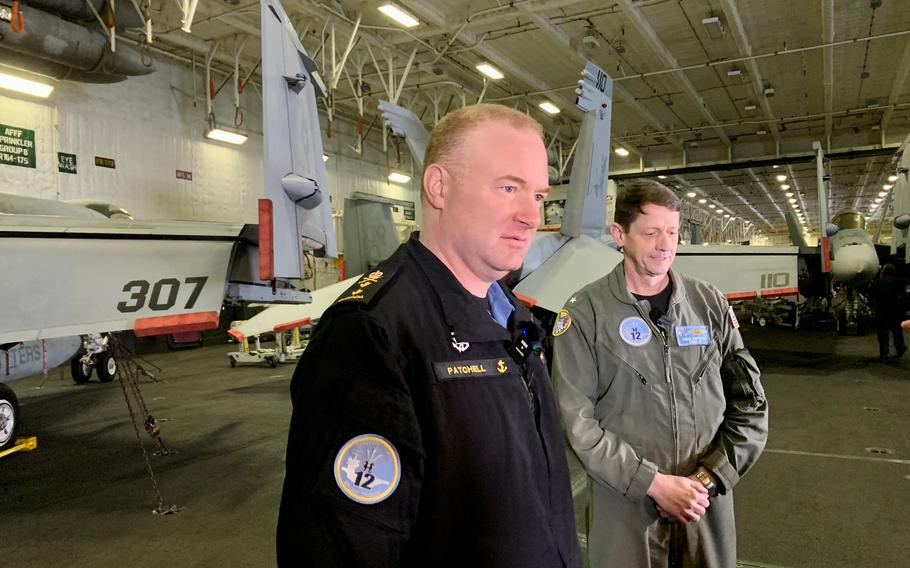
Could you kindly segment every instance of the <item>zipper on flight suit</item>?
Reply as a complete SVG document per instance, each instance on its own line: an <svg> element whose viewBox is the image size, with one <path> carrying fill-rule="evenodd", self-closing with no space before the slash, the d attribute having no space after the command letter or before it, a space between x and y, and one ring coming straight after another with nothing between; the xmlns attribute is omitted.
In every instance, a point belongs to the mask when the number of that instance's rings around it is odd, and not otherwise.
<svg viewBox="0 0 910 568"><path fill-rule="evenodd" d="M652 332L660 338L663 346L664 356L665 378L668 385L672 430L674 442L674 453L673 474L678 474L678 469L680 461L680 457L679 428L677 404L671 372L671 366L670 347L668 333L651 321L650 316L645 314L637 302L633 305L641 317L652 330ZM668 308L668 312L672 307L672 303Z"/></svg>
<svg viewBox="0 0 910 568"><path fill-rule="evenodd" d="M713 355L717 348L717 341L715 340L708 349L705 354L704 360L699 366L694 374L694 383L698 384L702 378Z"/></svg>

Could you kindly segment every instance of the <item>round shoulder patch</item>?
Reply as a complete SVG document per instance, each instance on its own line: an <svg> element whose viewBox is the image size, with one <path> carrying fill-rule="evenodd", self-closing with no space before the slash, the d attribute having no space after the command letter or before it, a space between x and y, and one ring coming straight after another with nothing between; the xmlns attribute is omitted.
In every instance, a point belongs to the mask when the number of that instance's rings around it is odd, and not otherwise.
<svg viewBox="0 0 910 568"><path fill-rule="evenodd" d="M556 318L552 332L553 336L558 336L563 334L571 327L572 320L568 310L562 309L558 314L557 318Z"/></svg>
<svg viewBox="0 0 910 568"><path fill-rule="evenodd" d="M375 434L364 434L355 437L346 442L337 454L334 463L334 475L337 485L345 496L358 503L368 505L376 504L386 499L395 492L401 477L401 466L398 452L388 440Z"/></svg>
<svg viewBox="0 0 910 568"><path fill-rule="evenodd" d="M619 327L619 332L620 336L624 342L632 346L642 346L646 344L650 341L652 333L650 328L642 318L633 315L622 320Z"/></svg>

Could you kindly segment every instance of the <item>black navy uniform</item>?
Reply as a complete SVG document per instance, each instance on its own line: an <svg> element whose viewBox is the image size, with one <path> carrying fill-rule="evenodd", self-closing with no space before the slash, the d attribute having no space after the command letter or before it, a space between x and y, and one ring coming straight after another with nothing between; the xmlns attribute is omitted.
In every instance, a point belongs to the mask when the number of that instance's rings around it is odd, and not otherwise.
<svg viewBox="0 0 910 568"><path fill-rule="evenodd" d="M515 307L506 330L489 316L487 300L469 294L439 259L419 242L416 232L393 256L343 294L324 315L296 369L291 388L293 410L288 444L287 467L278 525L277 550L279 566L335 567L438 566L575 568L581 566L562 428L543 356L527 349L513 349L522 329L532 338L544 336L533 316L506 291L508 299ZM394 446L400 459L400 483L385 501L365 505L348 497L336 481L339 451L351 439L366 434L382 437Z"/></svg>

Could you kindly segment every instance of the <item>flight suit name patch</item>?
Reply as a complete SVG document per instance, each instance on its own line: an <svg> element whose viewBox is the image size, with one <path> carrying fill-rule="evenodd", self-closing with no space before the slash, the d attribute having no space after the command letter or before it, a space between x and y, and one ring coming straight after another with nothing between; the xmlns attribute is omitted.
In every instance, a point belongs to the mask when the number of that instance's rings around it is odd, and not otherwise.
<svg viewBox="0 0 910 568"><path fill-rule="evenodd" d="M437 379L443 381L455 379L478 377L494 377L502 375L509 371L509 365L503 357L498 359L468 360L441 362L433 362L434 369Z"/></svg>
<svg viewBox="0 0 910 568"><path fill-rule="evenodd" d="M675 327L675 331L678 345L682 347L699 345L704 346L710 345L711 339L707 326L703 325L695 325L691 326L679 326Z"/></svg>

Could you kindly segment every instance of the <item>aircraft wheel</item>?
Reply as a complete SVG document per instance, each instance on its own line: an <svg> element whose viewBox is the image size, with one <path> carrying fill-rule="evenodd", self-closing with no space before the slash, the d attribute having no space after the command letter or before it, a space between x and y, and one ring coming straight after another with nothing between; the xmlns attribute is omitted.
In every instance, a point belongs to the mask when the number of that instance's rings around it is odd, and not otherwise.
<svg viewBox="0 0 910 568"><path fill-rule="evenodd" d="M270 357L268 360L268 365L269 363L270 367L274 368L278 367L279 362L277 357Z"/></svg>
<svg viewBox="0 0 910 568"><path fill-rule="evenodd" d="M19 416L19 410L17 397L10 387L5 384L0 383L0 451L15 443L15 435L18 428Z"/></svg>
<svg viewBox="0 0 910 568"><path fill-rule="evenodd" d="M117 364L115 358L108 352L102 352L96 358L96 363L97 375L100 381L103 383L111 382L115 377L117 370Z"/></svg>
<svg viewBox="0 0 910 568"><path fill-rule="evenodd" d="M233 357L229 357L230 365L231 369L232 368L236 367L236 361Z"/></svg>
<svg viewBox="0 0 910 568"><path fill-rule="evenodd" d="M759 325L759 326L764 327L766 326L767 322L766 318L764 317L760 317L758 321Z"/></svg>
<svg viewBox="0 0 910 568"><path fill-rule="evenodd" d="M86 364L82 363L81 359L84 353L80 351L71 359L71 374L75 382L79 384L86 383L90 378L94 367L90 364Z"/></svg>

